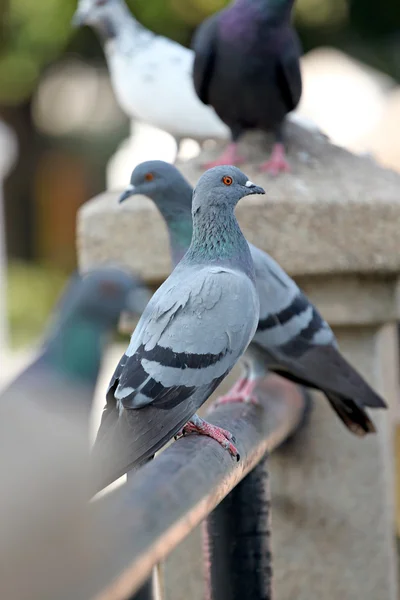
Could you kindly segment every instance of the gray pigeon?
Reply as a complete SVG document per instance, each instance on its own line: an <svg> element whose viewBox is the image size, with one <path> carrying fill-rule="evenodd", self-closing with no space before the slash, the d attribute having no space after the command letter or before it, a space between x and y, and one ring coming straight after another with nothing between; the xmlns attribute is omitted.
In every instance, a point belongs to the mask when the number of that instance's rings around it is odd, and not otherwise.
<svg viewBox="0 0 400 600"><path fill-rule="evenodd" d="M115 330L121 311L125 309L131 312L141 312L144 308L143 288L138 281L119 269L107 267L94 270L83 276L77 274L72 277L61 300L58 304L38 356L2 393L0 397L1 410L6 413L8 400L16 401L17 397L23 401L28 394L30 401L55 412L68 413L72 410L82 411L87 417L90 410L104 347L109 335Z"/></svg>
<svg viewBox="0 0 400 600"><path fill-rule="evenodd" d="M141 313L145 298L141 284L126 273L115 268L102 267L83 276L77 275L72 277L56 309L37 359L3 391L0 396L0 558L0 596L9 600L41 600L58 597L70 577L80 578L89 546L100 539L98 527L87 516L88 485L91 475L88 431L90 411L103 350L109 336L115 329L122 309Z"/></svg>
<svg viewBox="0 0 400 600"><path fill-rule="evenodd" d="M283 143L283 126L286 115L296 107L300 100L302 85L299 59L301 51L297 35L291 24L291 13L294 0L235 0L229 7L210 17L197 30L193 43L195 58L193 74L195 89L200 99L207 105L211 105L222 120L230 128L232 141L220 158L206 166L221 164L238 164L244 160L237 154L237 142L244 131L257 129L275 133L276 141L270 159L260 167L273 174L290 169L285 157L285 151Z"/></svg>
<svg viewBox="0 0 400 600"><path fill-rule="evenodd" d="M376 430L363 407L385 408L385 403L343 357L338 350L334 335L328 324L294 282L269 255L248 243L255 268L256 284L260 301L260 318L254 338L244 356L246 373L222 401L251 401L253 390L260 378L265 376L267 368L297 383L323 391L332 407L347 427L354 433L361 436ZM143 194L154 201L167 224L173 260L176 265L190 243L192 232L191 203L192 190L190 185L173 165L160 161L148 161L137 166L132 173L130 184L119 200L123 201L135 194Z"/></svg>
<svg viewBox="0 0 400 600"><path fill-rule="evenodd" d="M195 413L227 375L246 349L255 332L259 316L259 303L254 281L254 269L249 249L234 216L234 209L240 198L252 194L263 194L265 190L253 184L237 167L217 167L202 175L193 194L193 237L188 250L167 280L161 285L147 306L132 336L128 349L121 359L111 380L107 394L107 404L93 451L97 456L99 487L106 485L114 478L147 461L167 442L183 428L183 432L194 432L212 437L238 459L238 452L232 442L232 434L202 420Z"/></svg>

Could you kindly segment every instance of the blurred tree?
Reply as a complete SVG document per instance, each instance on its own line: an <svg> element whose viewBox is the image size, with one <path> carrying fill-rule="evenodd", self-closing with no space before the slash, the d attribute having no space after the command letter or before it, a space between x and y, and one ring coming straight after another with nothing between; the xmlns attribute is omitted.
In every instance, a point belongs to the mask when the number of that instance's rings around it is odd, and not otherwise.
<svg viewBox="0 0 400 600"><path fill-rule="evenodd" d="M100 46L93 33L88 28L78 33L72 30L69 22L76 7L76 0L41 0L37 2L30 0L0 0L0 104L18 104L29 99L42 70L66 51L71 49L88 58L102 57ZM352 46L351 40L364 43L377 38L385 46L385 36L396 36L395 46L398 50L397 39L400 29L400 0L383 0L378 4L373 0L297 0L296 22L306 50L318 43L329 43L339 46ZM144 25L157 32L168 36L184 44L189 44L194 29L204 18L228 4L228 0L128 0L128 5L136 16ZM390 73L394 70L397 76L397 66L393 67L391 58L387 55L387 64L382 67Z"/></svg>
<svg viewBox="0 0 400 600"><path fill-rule="evenodd" d="M66 44L70 35L70 19L74 9L74 0L42 0L38 2L32 2L28 0L10 0L9 10L5 12L3 23L5 41L0 56L0 103L7 104L16 104L29 98L42 68L51 61L55 59Z"/></svg>

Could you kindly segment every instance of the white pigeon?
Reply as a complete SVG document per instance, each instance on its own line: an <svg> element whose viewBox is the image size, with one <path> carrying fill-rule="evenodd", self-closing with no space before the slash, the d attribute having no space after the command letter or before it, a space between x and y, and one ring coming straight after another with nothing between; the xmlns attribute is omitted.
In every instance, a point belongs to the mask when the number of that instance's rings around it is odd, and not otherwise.
<svg viewBox="0 0 400 600"><path fill-rule="evenodd" d="M211 107L206 106L197 98L192 78L192 70L194 59L193 51L165 37L157 35L142 26L132 15L123 0L79 0L73 20L74 26L89 25L96 30L102 41L114 91L120 106L128 116L148 123L172 134L179 143L182 138L196 139L200 142L208 139L229 140L229 131Z"/></svg>

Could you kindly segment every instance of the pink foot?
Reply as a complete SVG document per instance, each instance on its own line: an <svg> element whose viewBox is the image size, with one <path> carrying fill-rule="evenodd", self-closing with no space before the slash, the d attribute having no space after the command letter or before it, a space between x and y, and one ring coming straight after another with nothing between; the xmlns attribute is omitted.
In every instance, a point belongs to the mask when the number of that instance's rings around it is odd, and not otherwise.
<svg viewBox="0 0 400 600"><path fill-rule="evenodd" d="M230 165L238 165L245 162L245 158L238 154L237 147L237 143L231 142L226 148L219 158L209 162L203 166L207 169L212 168L217 166Z"/></svg>
<svg viewBox="0 0 400 600"><path fill-rule="evenodd" d="M284 145L281 143L276 143L274 146L269 160L260 165L260 170L267 172L274 176L278 175L281 172L290 172L290 166L286 158Z"/></svg>
<svg viewBox="0 0 400 600"><path fill-rule="evenodd" d="M236 383L226 395L220 397L215 401L214 406L218 406L226 404L235 403L243 403L250 404L258 406L260 404L254 392L257 382L241 378Z"/></svg>
<svg viewBox="0 0 400 600"><path fill-rule="evenodd" d="M195 414L192 418L175 437L175 440L185 435L193 433L200 435L205 435L215 440L225 449L238 461L241 459L237 449L232 442L236 440L233 435L228 431L222 428L213 425L207 422L196 415Z"/></svg>

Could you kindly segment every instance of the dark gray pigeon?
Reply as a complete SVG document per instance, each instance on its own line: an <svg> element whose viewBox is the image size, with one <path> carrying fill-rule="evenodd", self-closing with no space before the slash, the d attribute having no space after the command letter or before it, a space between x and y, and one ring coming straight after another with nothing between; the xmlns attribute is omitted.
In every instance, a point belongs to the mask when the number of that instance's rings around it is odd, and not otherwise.
<svg viewBox="0 0 400 600"><path fill-rule="evenodd" d="M38 356L0 395L0 410L7 413L7 403L11 398L14 403L17 398L22 402L28 395L30 401L55 412L81 411L87 415L90 410L105 343L116 328L121 311L125 309L131 312L141 312L150 296L143 293L144 289L138 281L123 271L113 267L105 267L94 270L83 276L77 274L72 277L60 301L57 306Z"/></svg>
<svg viewBox="0 0 400 600"><path fill-rule="evenodd" d="M193 194L193 236L189 249L169 277L156 292L147 306L132 336L128 349L121 359L111 380L107 395L107 404L94 448L95 456L100 457L98 481L100 487L151 458L158 450L183 428L183 432L195 432L212 437L238 459L238 452L232 442L232 434L200 419L195 413L227 375L246 349L255 332L259 316L259 303L254 281L254 269L249 249L234 216L235 205L244 196L264 193L263 189L255 185L236 167L217 167L202 175Z"/></svg>
<svg viewBox="0 0 400 600"><path fill-rule="evenodd" d="M0 394L0 596L9 600L41 600L58 597L71 577L80 577L89 546L98 541L100 532L92 519L88 523L87 506L91 472L88 431L90 411L104 346L117 324L122 309L140 313L143 309L144 292L138 281L119 269L102 267L85 275L72 277L61 300L58 304L37 359ZM16 576L18 572L24 573L23 577Z"/></svg>
<svg viewBox="0 0 400 600"><path fill-rule="evenodd" d="M229 7L210 17L198 28L193 41L195 56L193 75L195 88L200 99L207 105L211 105L219 116L231 130L232 141L221 156L207 166L226 164L238 164L245 160L237 154L237 142L243 132L254 128L275 133L276 141L270 158L260 168L273 174L289 170L283 142L283 127L286 115L298 106L302 88L299 58L301 53L299 40L291 22L291 12L294 0L235 0Z"/></svg>
<svg viewBox="0 0 400 600"><path fill-rule="evenodd" d="M221 401L251 401L253 390L260 378L264 377L268 369L298 383L324 392L332 407L347 427L354 433L361 436L376 430L363 407L385 408L385 403L343 357L338 350L334 335L330 327L295 283L269 255L248 243L255 268L256 283L260 302L260 318L255 336L244 356L246 374ZM142 194L153 200L161 213L168 227L172 255L174 264L179 262L190 242L192 234L191 202L192 188L175 167L162 161L148 161L137 166L132 173L130 185L119 200L123 201L135 194Z"/></svg>

